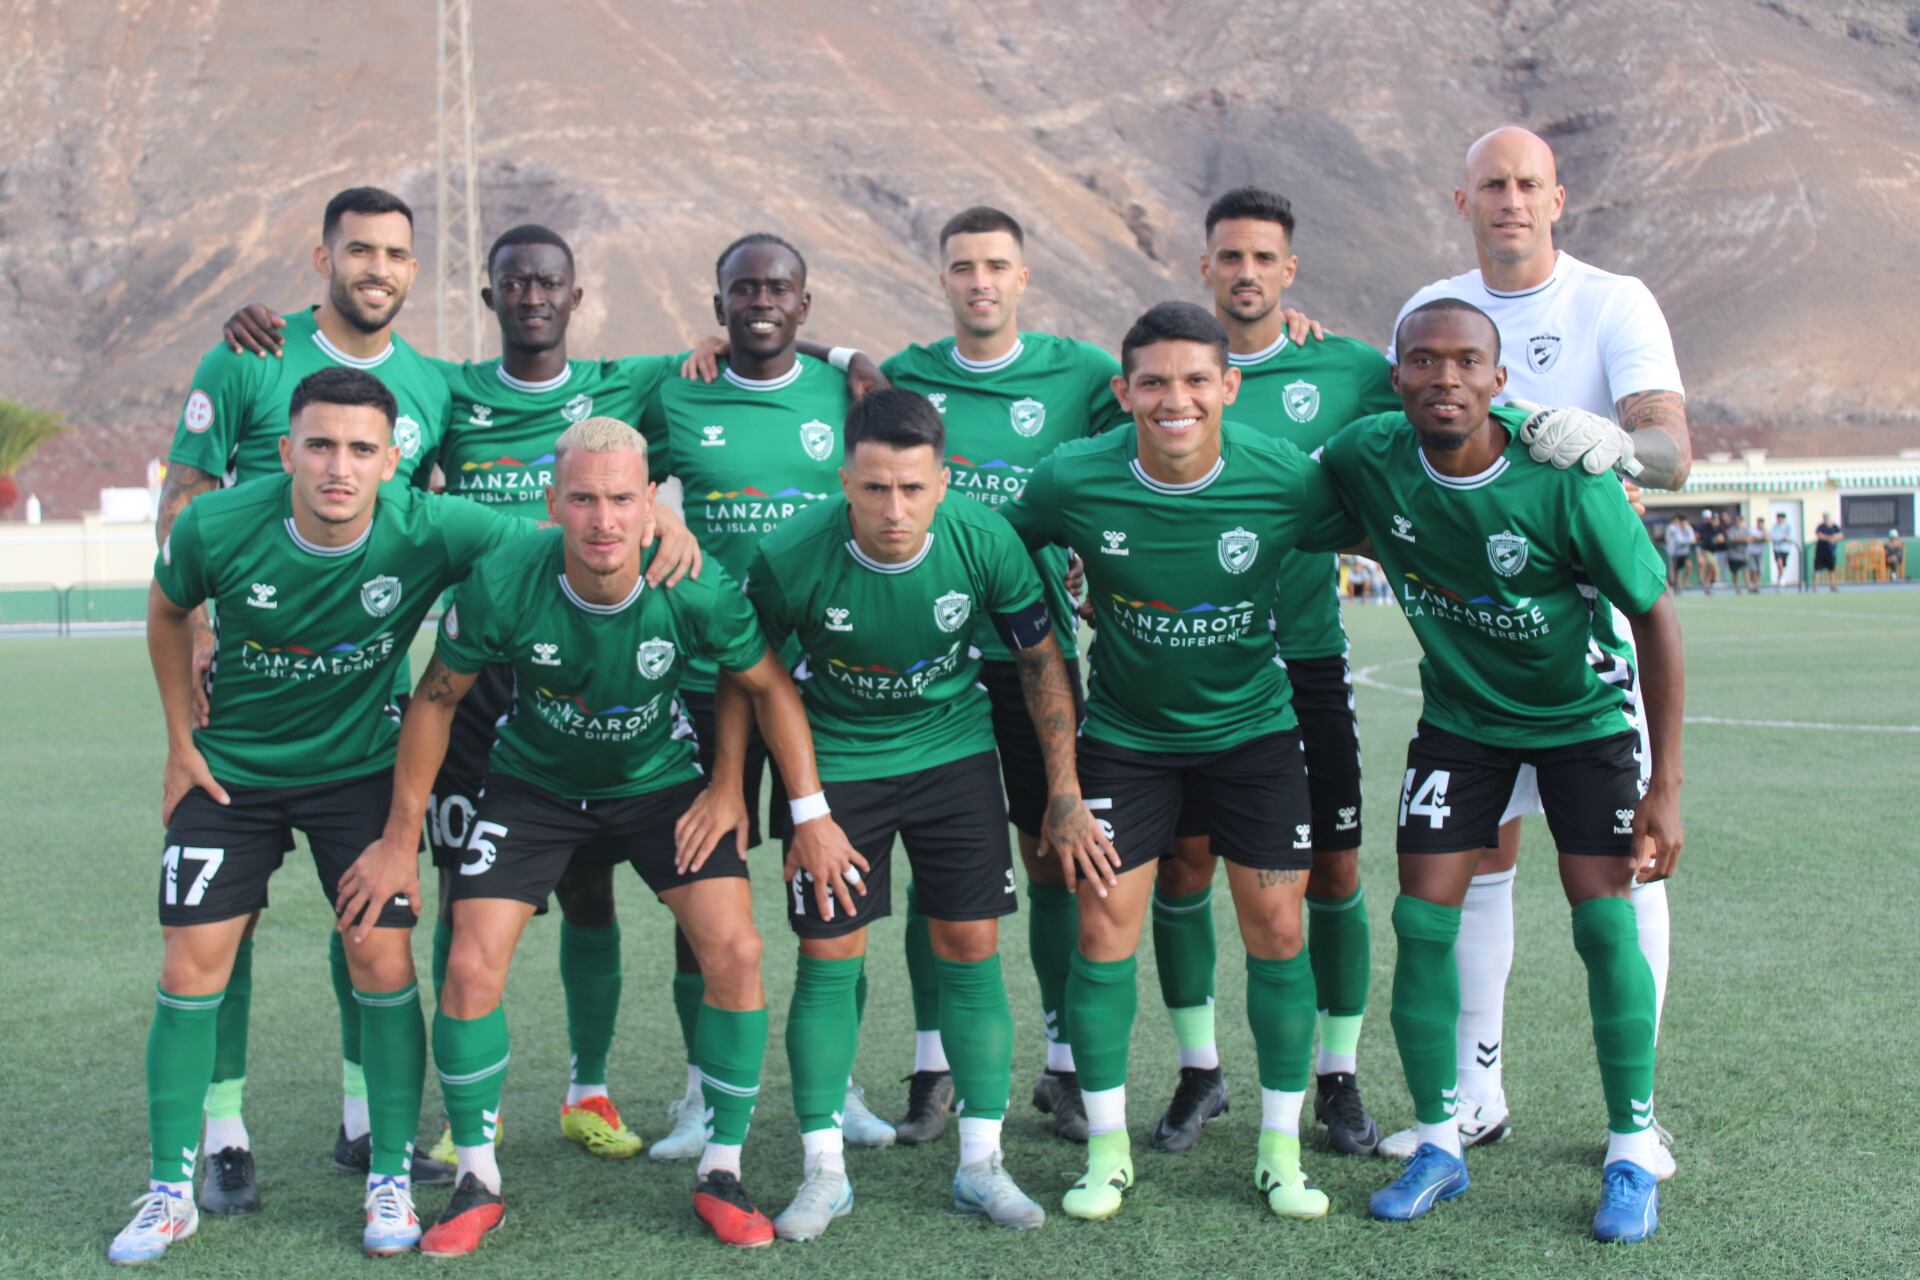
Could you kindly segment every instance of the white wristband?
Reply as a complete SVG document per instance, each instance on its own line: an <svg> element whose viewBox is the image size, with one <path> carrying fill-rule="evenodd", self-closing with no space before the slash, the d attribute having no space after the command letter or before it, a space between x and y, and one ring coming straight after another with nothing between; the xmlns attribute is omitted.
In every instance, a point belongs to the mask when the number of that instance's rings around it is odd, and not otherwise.
<svg viewBox="0 0 1920 1280"><path fill-rule="evenodd" d="M792 822L796 825L818 818L826 816L831 812L823 790L792 799L789 803Z"/></svg>
<svg viewBox="0 0 1920 1280"><path fill-rule="evenodd" d="M860 353L858 348L837 346L830 349L828 356L828 362L834 369L844 372L848 369L853 359Z"/></svg>

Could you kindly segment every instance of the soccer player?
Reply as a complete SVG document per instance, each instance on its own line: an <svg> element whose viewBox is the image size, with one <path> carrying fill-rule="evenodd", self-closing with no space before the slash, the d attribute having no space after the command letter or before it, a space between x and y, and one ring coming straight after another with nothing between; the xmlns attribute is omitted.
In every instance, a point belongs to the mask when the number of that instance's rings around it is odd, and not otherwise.
<svg viewBox="0 0 1920 1280"><path fill-rule="evenodd" d="M385 832L365 856L374 867L360 893L373 897L408 867L460 703L490 665L509 663L520 692L493 745L465 859L451 878L453 937L445 988L432 1025L435 1058L457 1144L459 1180L450 1206L421 1242L422 1253L440 1257L470 1254L505 1215L493 1139L510 1047L501 996L519 935L573 863L629 861L678 919L713 976L699 1028L710 1131L694 1205L722 1240L735 1245L767 1245L773 1230L740 1186L740 1153L757 1094L768 1023L744 860L727 825L696 845L675 836L704 790L674 695L678 678L697 652L733 674L752 698L789 776L811 783L814 775L804 710L736 585L717 569L668 593L647 586L641 536L652 497L643 439L613 418L591 418L567 428L556 440L548 512L558 525L482 561L443 617L435 653L405 717ZM850 853L830 819L802 824L797 838Z"/></svg>
<svg viewBox="0 0 1920 1280"><path fill-rule="evenodd" d="M1506 126L1478 139L1467 153L1464 184L1454 194L1456 209L1472 228L1479 267L1423 288L1401 309L1401 317L1434 298L1451 297L1474 303L1494 319L1509 359L1505 401L1579 408L1587 415L1557 414L1556 428L1571 435L1529 440L1534 460L1606 468L1622 457L1641 485L1678 490L1692 463L1684 396L1668 326L1653 295L1639 279L1601 271L1554 247L1552 230L1566 203L1551 148L1525 129ZM1513 877L1519 849L1521 814L1541 812L1533 767L1523 764L1495 846L1489 846L1466 895L1456 959L1460 973L1462 1014L1458 1030L1462 1130L1469 1144L1499 1140L1511 1129L1503 1086L1504 999L1513 953ZM1668 969L1669 909L1664 881L1635 883L1632 895L1641 946L1654 973L1657 1008L1663 1005ZM1608 663L1606 678L1628 692L1627 714L1640 724L1632 637L1624 617L1603 609L1596 636ZM1413 1152L1415 1134L1405 1131L1387 1137L1379 1153L1403 1158ZM1674 1172L1671 1153L1664 1145L1649 1158L1662 1179Z"/></svg>
<svg viewBox="0 0 1920 1280"><path fill-rule="evenodd" d="M1629 886L1669 876L1683 843L1679 811L1683 677L1679 628L1658 553L1612 474L1526 465L1525 410L1489 407L1505 383L1498 328L1473 304L1443 297L1412 310L1397 329L1395 377L1405 410L1356 422L1325 447L1323 465L1395 583L1401 607L1422 646L1423 716L1410 745L1399 805L1398 845L1401 892L1392 914L1398 944L1391 1017L1417 1117L1419 1143L1397 1180L1371 1198L1374 1217L1408 1220L1465 1191L1469 1183L1455 1107L1458 1069L1452 1041L1461 995L1451 954L1465 927L1461 909L1482 848L1490 844L1522 763L1533 765L1556 846L1577 949L1584 964L1609 1130L1602 1197L1592 1230L1600 1241L1639 1241L1656 1230L1659 1194L1651 1162L1660 1145L1653 1123L1656 1000L1652 971L1638 944ZM1651 764L1625 711L1628 691L1607 677L1613 660L1594 638L1608 601L1626 610L1638 646L1640 690L1652 741Z"/></svg>
<svg viewBox="0 0 1920 1280"><path fill-rule="evenodd" d="M795 639L826 794L792 801L795 821L832 804L860 856L851 863L820 863L790 841L791 924L801 943L786 1039L805 1154L802 1187L774 1223L783 1239L814 1239L853 1207L838 1110L856 1053L867 926L891 911L890 851L897 834L907 849L936 960L940 1017L959 1110L960 1154L951 1194L955 1207L1016 1229L1043 1226L1046 1216L1002 1167L1000 1133L1010 1091L1012 1021L997 952L997 918L1017 909L988 697L977 681L976 621L988 618L1017 665L1047 771L1043 838L1065 860L1080 859L1094 875L1111 851L1081 800L1072 762L1075 708L1040 581L1024 545L1002 519L969 500L947 502L946 442L940 414L918 393L886 388L859 401L846 416L842 498L817 503L762 541L746 588L771 640Z"/></svg>
<svg viewBox="0 0 1920 1280"><path fill-rule="evenodd" d="M208 351L195 373L171 447L156 529L163 546L179 514L198 497L222 486L282 475L280 443L287 433L291 392L310 373L331 368L359 369L379 379L397 401L394 441L400 460L386 484L390 492L426 487L447 402L445 384L429 364L392 329L419 267L412 253L412 212L401 198L375 187L356 187L339 193L327 203L312 266L327 282L327 297L318 307L286 316L287 357L277 362L243 358L223 343ZM256 1212L260 1204L250 1140L242 1115L250 1017L253 922L249 922L237 948L218 1019L218 1048L206 1108L207 1175L200 1194L200 1206L218 1215ZM370 1164L368 1094L361 1060L361 1018L344 949L337 934L330 936L330 967L341 1026L343 1070L342 1120L333 1155L337 1167L365 1174ZM206 724L205 684L216 641L204 608L193 612L195 687L192 697L196 725ZM450 1181L451 1170L421 1155L416 1156L412 1176L422 1184Z"/></svg>
<svg viewBox="0 0 1920 1280"><path fill-rule="evenodd" d="M1313 827L1313 865L1306 896L1320 1038L1314 1107L1336 1152L1370 1155L1381 1136L1358 1091L1356 1054L1372 970L1370 924L1359 875L1362 811L1360 750L1339 596L1337 556L1278 550L1274 634L1305 748ZM1286 197L1244 186L1224 193L1207 209L1200 273L1230 343L1228 361L1241 375L1231 418L1313 453L1350 420L1397 406L1388 365L1379 352L1359 340L1331 335L1307 344L1292 341L1281 304L1296 275L1293 210ZM1203 815L1186 813L1175 857L1162 860L1153 897L1152 928L1162 994L1171 1012L1180 1050L1180 1078L1174 1097L1149 1139L1158 1150L1183 1151L1197 1143L1205 1121L1225 1109L1228 1093L1214 1038L1215 936L1211 903L1214 860L1203 834Z"/></svg>
<svg viewBox="0 0 1920 1280"><path fill-rule="evenodd" d="M161 815L167 827L158 902L166 947L147 1052L151 1179L133 1220L112 1242L110 1262L150 1261L198 1227L191 1182L205 1095L213 1076L221 1004L241 942L297 829L306 833L325 892L338 903L340 883L385 818L397 732L393 668L439 593L464 576L473 559L532 526L473 506L386 485L403 461L393 433L399 409L390 390L364 371L334 367L313 373L294 387L280 453L287 476L202 496L175 521L156 564L148 617L149 646L169 733ZM346 919L361 926L345 948L362 1041L371 1147L363 1247L376 1256L410 1250L420 1235L408 1178L427 1050L409 943L419 892L411 882ZM192 611L207 601L217 605L220 629L205 724L196 725L192 707Z"/></svg>
<svg viewBox="0 0 1920 1280"><path fill-rule="evenodd" d="M1183 804L1204 816L1212 850L1224 859L1247 955L1247 1007L1258 1055L1263 1116L1253 1181L1274 1214L1311 1219L1327 1213L1328 1197L1309 1186L1300 1165L1299 1117L1312 1064L1316 995L1300 919L1312 858L1311 804L1297 719L1270 631L1279 553L1301 546L1332 550L1319 527L1340 521L1337 505L1312 461L1291 444L1221 418L1241 383L1221 323L1198 305L1168 301L1146 311L1126 334L1114 389L1136 426L1060 447L1034 469L1020 498L1003 509L1030 548L1061 543L1083 549L1098 630L1078 757L1081 789L1117 849L1123 867L1112 888L1079 877L1080 930L1067 993L1068 1022L1089 1126L1088 1169L1063 1200L1069 1216L1099 1220L1118 1212L1134 1176L1125 1117L1127 1058L1137 1000L1135 955L1160 859L1170 854Z"/></svg>
<svg viewBox="0 0 1920 1280"><path fill-rule="evenodd" d="M1018 328L1018 305L1029 281L1022 226L1004 211L979 205L954 215L940 231L940 281L953 319L953 336L900 350L880 366L891 384L926 395L944 422L952 490L996 509L1018 495L1033 467L1059 444L1099 433L1127 418L1110 389L1119 362L1094 344ZM1047 1063L1031 1094L1036 1109L1053 1115L1057 1135L1084 1142L1086 1130L1062 1008L1078 911L1057 859L1041 854L1039 841L1046 799L1043 753L1025 702L1017 661L985 616L976 619L972 640L982 654L981 679L988 692L1006 802L1027 876L1029 951L1041 996ZM905 937L916 1029L906 1117L897 1128L902 1143L932 1142L945 1130L955 1090L940 1032L939 981L928 921L910 883ZM1068 551L1054 546L1038 553L1042 582L1077 707L1081 704L1076 605L1065 588Z"/></svg>

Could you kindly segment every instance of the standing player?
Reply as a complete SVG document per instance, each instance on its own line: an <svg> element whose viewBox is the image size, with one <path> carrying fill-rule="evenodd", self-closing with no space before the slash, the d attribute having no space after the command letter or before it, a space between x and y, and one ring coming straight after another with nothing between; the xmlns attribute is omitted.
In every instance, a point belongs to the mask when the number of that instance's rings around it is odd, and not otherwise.
<svg viewBox="0 0 1920 1280"><path fill-rule="evenodd" d="M1299 1118L1311 1065L1315 1023L1314 983L1300 917L1312 858L1312 822L1304 756L1284 668L1275 662L1271 625L1279 553L1300 546L1333 549L1319 532L1340 514L1314 464L1291 444L1221 419L1242 377L1227 361L1227 336L1217 319L1193 304L1169 302L1150 308L1126 334L1116 389L1136 428L1061 447L1039 464L1007 516L1031 548L1058 543L1084 548L1099 638L1090 655L1090 695L1078 751L1081 789L1109 832L1123 868L1113 888L1081 883L1079 943L1068 987L1068 1019L1089 1127L1088 1171L1064 1197L1068 1215L1093 1220L1116 1214L1134 1177L1125 1120L1127 1061L1137 997L1135 953L1154 883L1154 863L1172 852L1177 821L1185 804L1204 816L1212 849L1224 858L1247 953L1247 1007L1258 1055L1263 1107L1254 1184L1275 1215L1311 1219L1327 1213L1328 1197L1309 1186L1300 1166Z"/></svg>
<svg viewBox="0 0 1920 1280"><path fill-rule="evenodd" d="M287 357L276 361L248 359L218 344L200 361L177 428L161 498L157 534L163 546L179 514L197 497L221 486L281 475L280 443L287 433L291 392L309 373L345 367L370 373L389 389L398 405L393 438L400 459L386 484L390 493L428 484L448 397L440 375L392 329L417 272L411 210L399 197L377 188L359 187L340 192L327 203L312 266L329 284L321 306L286 316ZM260 1208L254 1164L242 1111L251 998L252 922L240 940L221 1009L213 1083L206 1098L208 1171L201 1206L216 1214L248 1214ZM333 1154L338 1167L364 1173L368 1168L368 1100L361 1055L360 1015L344 950L336 933L329 940L332 981L341 1022L343 1073L342 1123ZM215 643L204 609L194 610L195 674L206 681ZM452 1170L419 1157L413 1174L422 1184L448 1181ZM197 687L193 695L195 723L206 724L205 697ZM404 691L404 665L396 673Z"/></svg>
<svg viewBox="0 0 1920 1280"><path fill-rule="evenodd" d="M1617 420L1619 427L1579 415L1557 414L1554 438L1529 440L1533 458L1566 468L1597 446L1586 466L1624 457L1642 485L1677 490L1685 481L1692 457L1682 385L1667 324L1652 294L1639 279L1601 271L1554 247L1552 230L1566 203L1550 147L1525 129L1505 127L1483 136L1468 150L1464 185L1454 193L1456 208L1473 229L1479 268L1422 288L1401 310L1400 319L1427 301L1448 296L1470 302L1493 317L1510 360L1505 400L1576 408ZM1466 894L1456 958L1460 973L1462 1014L1458 1030L1462 1132L1469 1144L1499 1140L1512 1123L1502 1084L1505 987L1513 956L1513 878L1519 847L1521 814L1541 812L1533 767L1523 765L1495 847L1490 845ZM1664 1004L1669 954L1669 912L1665 882L1635 883L1632 893L1640 943L1654 974L1657 1009ZM1627 714L1639 726L1637 681L1631 635L1624 618L1604 609L1595 638L1608 679L1627 693ZM1402 1131L1385 1140L1380 1153L1403 1158L1412 1152L1414 1134ZM1664 1145L1649 1158L1662 1179L1673 1173L1672 1155Z"/></svg>
<svg viewBox="0 0 1920 1280"><path fill-rule="evenodd" d="M1320 1039L1314 1108L1336 1152L1370 1155L1380 1137L1357 1086L1357 1048L1371 972L1370 923L1359 877L1362 807L1359 744L1334 554L1278 550L1274 631L1305 750L1313 823L1313 866L1306 897ZM1241 375L1231 418L1313 453L1350 420L1397 406L1387 363L1375 349L1355 339L1331 336L1306 345L1291 340L1281 303L1297 272L1291 203L1276 193L1248 186L1224 193L1207 210L1201 276L1212 292L1214 314L1228 333L1230 363ZM1180 1083L1150 1142L1161 1151L1183 1151L1198 1142L1204 1122L1226 1108L1227 1091L1214 1038L1214 930L1211 902L1214 859L1203 836L1183 835L1174 858L1161 861L1152 906L1154 946L1163 997L1169 1006L1180 1047ZM1203 815L1184 814L1181 830L1202 830Z"/></svg>
<svg viewBox="0 0 1920 1280"><path fill-rule="evenodd" d="M803 1185L774 1225L786 1240L814 1239L853 1207L837 1111L856 1052L867 925L891 912L890 850L897 834L907 848L934 949L943 1042L951 1050L961 1153L951 1192L955 1206L1015 1229L1041 1226L1045 1212L1019 1189L1002 1165L1000 1132L1011 1085L1012 1021L997 952L997 918L1017 909L988 699L977 683L976 622L986 617L1016 661L1046 770L1045 840L1065 859L1080 858L1091 868L1109 851L1080 797L1073 770L1074 704L1038 577L1025 548L1005 522L970 501L948 502L941 415L918 393L891 388L867 395L846 416L843 494L801 513L760 544L747 588L771 639L795 638L825 789L793 800L794 820L834 805L859 857L823 863L790 841L791 923L801 942L786 1038L805 1153Z"/></svg>
<svg viewBox="0 0 1920 1280"><path fill-rule="evenodd" d="M1392 913L1398 943L1391 1017L1419 1122L1417 1147L1397 1181L1371 1197L1374 1217L1409 1219L1468 1189L1462 1134L1454 1115L1458 1071L1451 1041L1461 996L1451 954L1463 930L1461 907L1481 849L1490 843L1522 763L1533 765L1556 846L1577 949L1584 963L1609 1130L1601 1204L1592 1228L1601 1241L1637 1242L1657 1229L1658 1185L1650 1167L1660 1144L1653 1125L1656 1000L1652 971L1638 945L1629 886L1670 875L1682 843L1679 807L1683 678L1679 629L1660 558L1613 476L1527 465L1523 410L1489 408L1505 381L1496 325L1473 304L1443 297L1411 311L1396 332L1396 384L1406 409L1357 422L1327 445L1322 463L1398 588L1400 605L1421 644L1422 719L1410 746L1399 806L1400 895ZM1611 600L1630 612L1652 742L1651 766L1594 634Z"/></svg>
<svg viewBox="0 0 1920 1280"><path fill-rule="evenodd" d="M674 835L702 791L699 769L673 697L678 676L697 652L735 674L756 701L789 776L814 779L804 711L737 586L720 570L668 593L647 588L640 537L651 498L643 440L630 426L595 417L568 428L555 443L549 514L560 525L484 560L442 619L436 654L405 717L386 831L368 859L399 868L411 859L434 779L449 744L457 706L491 664L509 663L521 694L499 730L465 860L450 879L454 936L444 995L433 1021L435 1056L458 1146L459 1183L449 1208L420 1243L430 1257L469 1254L505 1215L494 1138L509 1049L502 993L518 936L572 864L629 861L674 913L714 977L699 1026L710 1132L695 1208L726 1243L769 1244L773 1230L739 1185L740 1154L757 1092L768 1024L744 861L725 828L695 847ZM801 826L801 838L846 846L828 820Z"/></svg>
<svg viewBox="0 0 1920 1280"><path fill-rule="evenodd" d="M963 210L940 231L941 283L953 318L954 336L904 348L881 367L890 382L928 397L945 426L948 471L954 491L996 508L1017 497L1033 467L1059 444L1099 433L1127 418L1110 389L1119 364L1108 352L1089 343L1018 329L1018 305L1028 282L1023 230L1014 217L982 205ZM1015 659L985 616L976 619L972 640L982 654L981 680L988 691L1006 801L1027 875L1029 949L1041 995L1047 1063L1032 1092L1035 1107L1054 1116L1056 1134L1084 1142L1086 1130L1062 1008L1078 912L1057 860L1040 852L1039 840L1046 801L1044 761ZM915 1059L906 1115L897 1132L902 1143L931 1142L944 1131L955 1090L940 1034L939 983L929 925L909 884L906 939L916 1027ZM1080 700L1075 604L1065 589L1068 551L1052 546L1037 555L1050 614L1077 704Z"/></svg>
<svg viewBox="0 0 1920 1280"><path fill-rule="evenodd" d="M387 804L397 732L393 667L441 590L463 577L474 558L530 527L523 522L408 489L381 492L402 461L393 433L398 408L390 391L362 370L325 368L294 387L281 455L287 477L204 496L175 522L158 560L149 603L149 645L169 732L162 815L168 827L158 903L166 947L147 1053L151 1181L133 1220L113 1241L108 1259L122 1264L149 1261L197 1229L191 1182L203 1101L214 1069L220 1006L245 930L266 901L267 882L300 829L307 835L325 892L338 903L341 877L378 832ZM376 1256L410 1250L420 1235L408 1175L425 1065L425 1036L409 945L419 893L415 879L342 919L361 926L345 946L353 1001L359 1006L371 1147L363 1246ZM194 725L191 613L205 601L218 606L219 630L206 722Z"/></svg>

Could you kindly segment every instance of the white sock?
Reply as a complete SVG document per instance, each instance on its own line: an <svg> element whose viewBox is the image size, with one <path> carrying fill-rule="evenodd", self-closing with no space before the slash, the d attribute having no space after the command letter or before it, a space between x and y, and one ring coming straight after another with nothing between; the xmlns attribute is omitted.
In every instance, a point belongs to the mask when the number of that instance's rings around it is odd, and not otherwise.
<svg viewBox="0 0 1920 1280"><path fill-rule="evenodd" d="M456 1183L470 1172L490 1191L498 1195L501 1185L501 1175L497 1164L494 1143L489 1142L476 1146L456 1146Z"/></svg>
<svg viewBox="0 0 1920 1280"><path fill-rule="evenodd" d="M1220 1064L1216 1043L1210 1043L1204 1046L1193 1048L1179 1048L1179 1065L1184 1068L1218 1069Z"/></svg>
<svg viewBox="0 0 1920 1280"><path fill-rule="evenodd" d="M839 1127L802 1132L803 1147L803 1176L810 1176L819 1169L840 1173L845 1173L843 1132Z"/></svg>
<svg viewBox="0 0 1920 1280"><path fill-rule="evenodd" d="M342 1096L342 1126L348 1141L354 1141L370 1133L370 1123L367 1099L363 1096Z"/></svg>
<svg viewBox="0 0 1920 1280"><path fill-rule="evenodd" d="M986 1119L962 1116L958 1121L960 1148L959 1163L962 1167L988 1159L1001 1151L1002 1119Z"/></svg>
<svg viewBox="0 0 1920 1280"><path fill-rule="evenodd" d="M1305 1096L1305 1091L1285 1091L1263 1088L1261 1090L1262 1114L1261 1128L1297 1137L1299 1133L1299 1120Z"/></svg>
<svg viewBox="0 0 1920 1280"><path fill-rule="evenodd" d="M608 1090L605 1082L594 1084L573 1083L569 1085L565 1102L568 1107L579 1106L585 1099L592 1097L608 1097Z"/></svg>
<svg viewBox="0 0 1920 1280"><path fill-rule="evenodd" d="M1126 1088L1122 1085L1104 1090L1082 1091L1082 1099L1088 1119L1089 1135L1125 1129Z"/></svg>
<svg viewBox="0 0 1920 1280"><path fill-rule="evenodd" d="M1655 1038L1656 1043L1667 990L1670 953L1670 915L1666 881L1657 881L1649 884L1633 884L1630 893L1630 899L1635 911L1640 949L1648 962L1653 974L1656 1004Z"/></svg>
<svg viewBox="0 0 1920 1280"><path fill-rule="evenodd" d="M1064 1040L1055 1041L1051 1040L1047 1042L1046 1057L1046 1071L1054 1073L1071 1073L1076 1071L1071 1044Z"/></svg>
<svg viewBox="0 0 1920 1280"><path fill-rule="evenodd" d="M702 1073L697 1065L691 1063L687 1064L687 1076L685 1098L704 1100Z"/></svg>
<svg viewBox="0 0 1920 1280"><path fill-rule="evenodd" d="M1513 898L1514 870L1473 877L1464 899L1455 952L1462 1008L1457 1026L1458 1090L1482 1102L1502 1097L1504 999L1514 951Z"/></svg>
<svg viewBox="0 0 1920 1280"><path fill-rule="evenodd" d="M205 1116L205 1135L202 1149L210 1154L233 1148L250 1150L250 1139L244 1120L239 1116L223 1117Z"/></svg>
<svg viewBox="0 0 1920 1280"><path fill-rule="evenodd" d="M1450 1118L1440 1124L1416 1123L1419 1144L1431 1144L1456 1157L1463 1157L1463 1147L1456 1119Z"/></svg>
<svg viewBox="0 0 1920 1280"><path fill-rule="evenodd" d="M925 1031L915 1030L915 1042L914 1071L949 1072L950 1068L939 1030Z"/></svg>
<svg viewBox="0 0 1920 1280"><path fill-rule="evenodd" d="M697 1179L715 1171L727 1171L738 1177L741 1171L741 1144L722 1144L709 1141L704 1147L697 1171Z"/></svg>
<svg viewBox="0 0 1920 1280"><path fill-rule="evenodd" d="M1607 1150L1604 1163L1611 1164L1620 1160L1628 1160L1647 1170L1651 1169L1655 1151L1658 1145L1657 1131L1650 1126L1646 1129L1630 1133L1609 1132Z"/></svg>

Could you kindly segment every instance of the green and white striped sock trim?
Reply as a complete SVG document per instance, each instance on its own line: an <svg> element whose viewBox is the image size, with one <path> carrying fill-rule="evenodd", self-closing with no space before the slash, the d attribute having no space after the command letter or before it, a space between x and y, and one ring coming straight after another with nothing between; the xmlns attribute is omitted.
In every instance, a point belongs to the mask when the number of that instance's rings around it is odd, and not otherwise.
<svg viewBox="0 0 1920 1280"><path fill-rule="evenodd" d="M451 1074L436 1067L436 1072L443 1085L461 1086L476 1083L504 1070L510 1061L510 1052L493 1064L474 1072L462 1074Z"/></svg>
<svg viewBox="0 0 1920 1280"><path fill-rule="evenodd" d="M415 983L402 990L390 993L365 993L356 988L352 992L354 1000L362 1007L375 1008L389 1008L403 1006L415 1000L418 994L418 985Z"/></svg>

